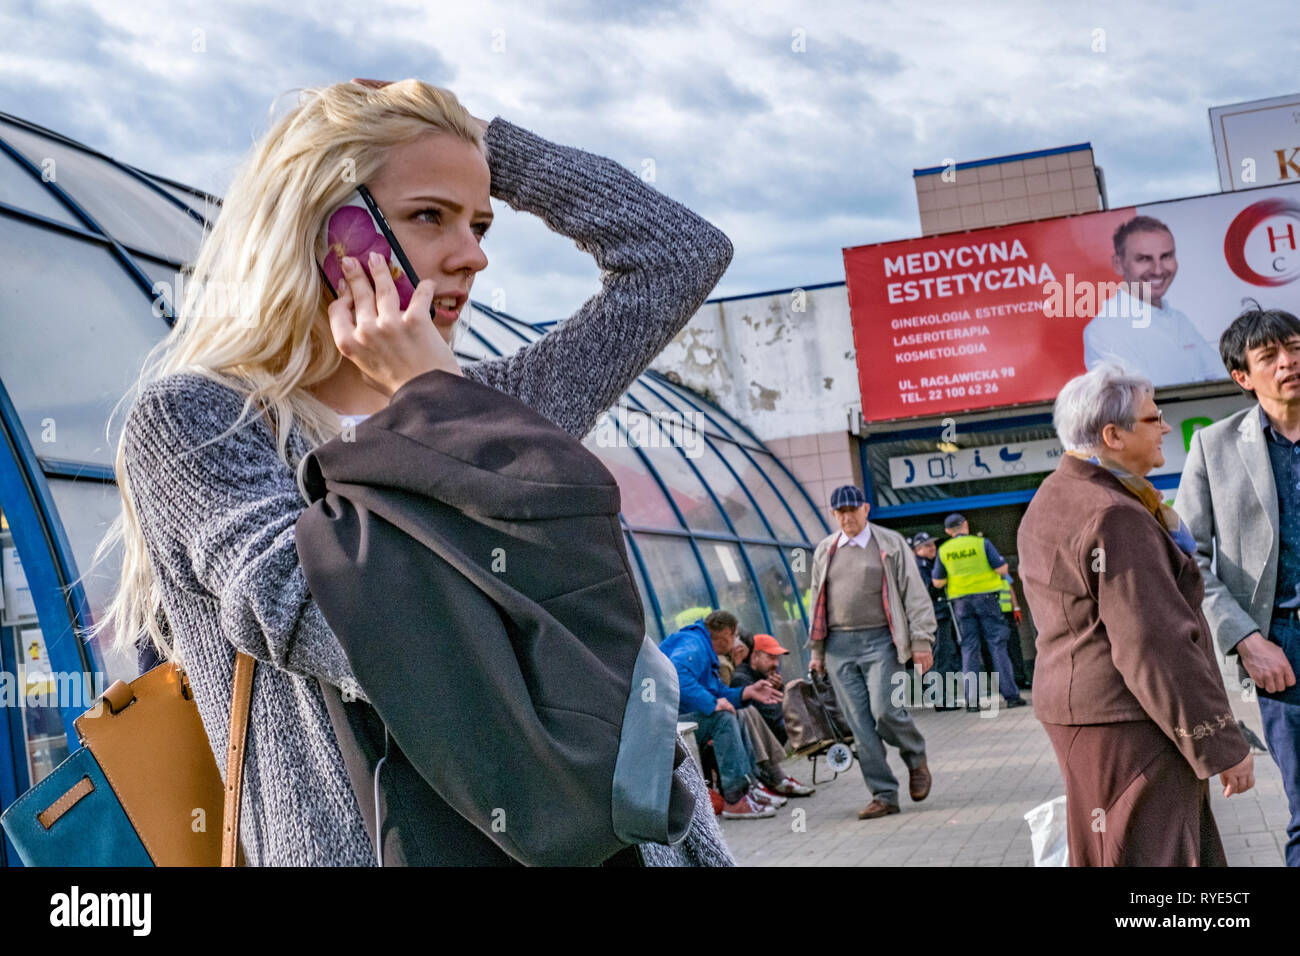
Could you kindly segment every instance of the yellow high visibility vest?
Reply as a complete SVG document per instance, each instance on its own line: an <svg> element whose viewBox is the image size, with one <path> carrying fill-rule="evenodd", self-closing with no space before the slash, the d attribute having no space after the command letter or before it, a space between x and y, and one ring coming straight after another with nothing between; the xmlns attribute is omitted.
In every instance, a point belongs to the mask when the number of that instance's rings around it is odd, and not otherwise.
<svg viewBox="0 0 1300 956"><path fill-rule="evenodd" d="M674 620L675 625L678 630L684 629L696 621L706 617L712 612L713 608L709 607L693 607L684 610L677 614Z"/></svg>
<svg viewBox="0 0 1300 956"><path fill-rule="evenodd" d="M947 580L946 590L949 599L967 595L1001 591L1002 579L990 566L985 551L983 538L975 535L962 535L949 539L940 546L939 555L945 568Z"/></svg>
<svg viewBox="0 0 1300 956"><path fill-rule="evenodd" d="M1000 603L1001 609L1004 613L1013 611L1012 596L1012 590L1011 583L1008 577L1003 576L1001 580Z"/></svg>

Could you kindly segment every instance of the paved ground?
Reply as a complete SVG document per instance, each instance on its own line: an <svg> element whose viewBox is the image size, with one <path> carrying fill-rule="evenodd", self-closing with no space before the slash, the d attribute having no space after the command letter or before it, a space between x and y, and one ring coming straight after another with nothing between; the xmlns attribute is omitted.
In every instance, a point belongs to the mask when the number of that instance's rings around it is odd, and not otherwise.
<svg viewBox="0 0 1300 956"><path fill-rule="evenodd" d="M1052 746L1029 706L984 717L964 712L913 711L926 740L934 787L924 803L912 803L906 796L907 771L896 751L889 747L890 762L902 785L903 813L875 820L857 821L856 814L869 800L857 764L833 781L819 760L817 792L812 797L791 799L774 819L720 822L740 865L943 866L1032 866L1029 828L1022 816L1034 807L1065 792ZM1282 866L1287 807L1277 767L1267 755L1255 753L1256 788L1244 795L1224 798L1216 777L1211 784L1215 814L1230 863L1235 866ZM1233 699L1238 718L1263 736L1257 704ZM812 764L805 758L792 758L785 769L805 783L810 783ZM794 810L805 810L802 832Z"/></svg>

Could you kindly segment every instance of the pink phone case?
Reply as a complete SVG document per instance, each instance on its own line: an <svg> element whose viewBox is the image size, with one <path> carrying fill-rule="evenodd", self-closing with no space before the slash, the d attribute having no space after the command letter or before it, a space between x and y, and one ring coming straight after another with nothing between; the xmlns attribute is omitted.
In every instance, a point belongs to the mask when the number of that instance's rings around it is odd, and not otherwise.
<svg viewBox="0 0 1300 956"><path fill-rule="evenodd" d="M343 277L342 258L349 255L356 258L369 278L369 254L376 251L387 261L403 310L407 308L413 295L416 280L412 280L409 262L369 191L362 185L353 194L349 201L330 215L326 228L327 250L321 268L335 296L338 283Z"/></svg>

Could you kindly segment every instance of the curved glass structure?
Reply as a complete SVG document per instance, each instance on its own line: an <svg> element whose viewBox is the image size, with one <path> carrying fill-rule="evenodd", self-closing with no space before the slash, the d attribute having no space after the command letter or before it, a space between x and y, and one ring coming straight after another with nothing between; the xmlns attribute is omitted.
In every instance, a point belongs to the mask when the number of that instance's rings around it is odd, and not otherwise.
<svg viewBox="0 0 1300 956"><path fill-rule="evenodd" d="M77 636L105 607L117 580L112 556L89 578L79 580L120 504L111 467L115 446L105 431L112 408L133 384L146 352L168 330L179 268L192 260L219 199L137 169L11 115L0 113L0 336L0 575L4 586L0 622L0 692L0 809L66 757L73 722L108 682L135 677L135 660L112 659ZM800 596L807 590L812 547L829 529L795 479L753 435L710 402L654 373L644 374L585 441L615 475L622 493L622 519L649 632L656 640L716 607L733 610L747 630L771 632L792 653L783 659L789 678L805 668L808 609ZM456 349L466 362L507 354L539 338L553 322L535 326L474 303Z"/></svg>

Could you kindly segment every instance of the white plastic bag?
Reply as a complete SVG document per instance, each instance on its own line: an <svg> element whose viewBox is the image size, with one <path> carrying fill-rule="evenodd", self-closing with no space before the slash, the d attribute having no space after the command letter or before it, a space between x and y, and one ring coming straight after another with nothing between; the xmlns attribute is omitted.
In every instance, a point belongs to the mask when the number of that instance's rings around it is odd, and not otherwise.
<svg viewBox="0 0 1300 956"><path fill-rule="evenodd" d="M1068 849L1066 819L1066 797L1062 795L1030 810L1023 816L1029 825L1034 862L1034 866L1068 866Z"/></svg>

